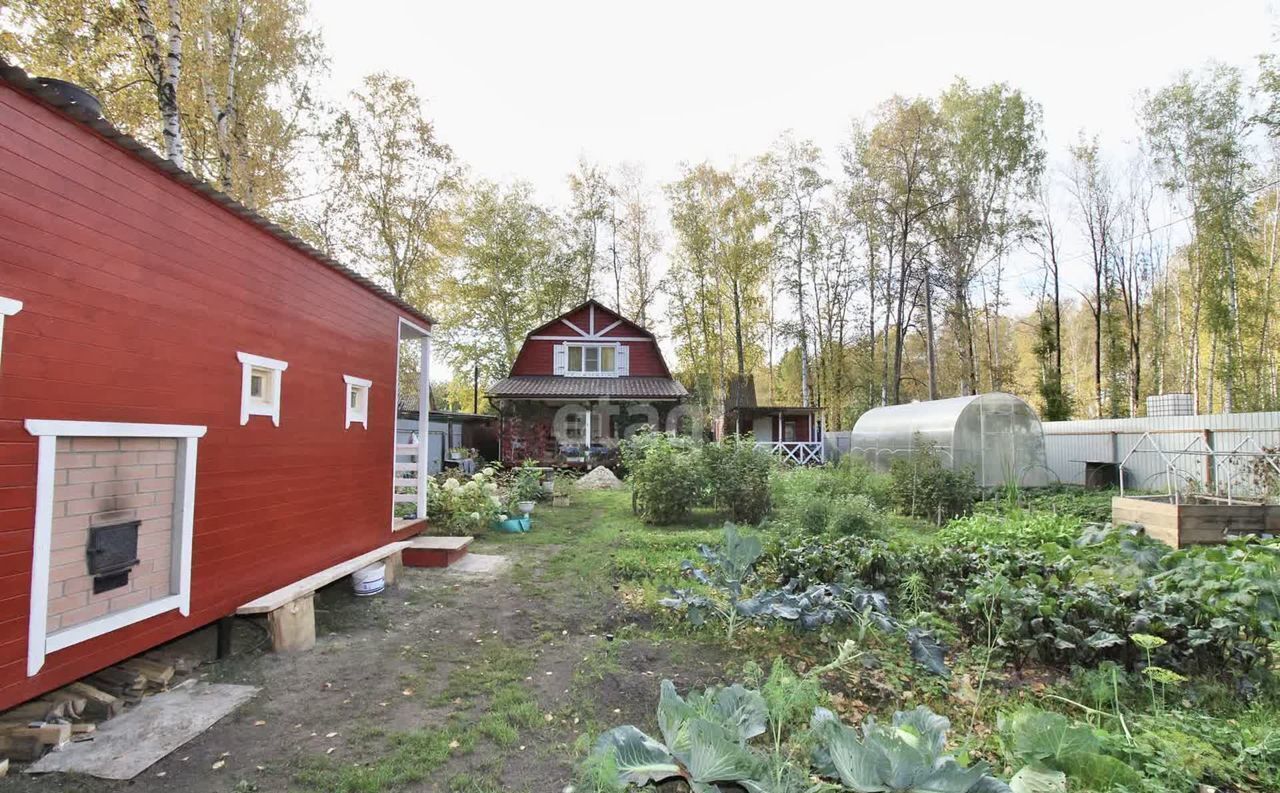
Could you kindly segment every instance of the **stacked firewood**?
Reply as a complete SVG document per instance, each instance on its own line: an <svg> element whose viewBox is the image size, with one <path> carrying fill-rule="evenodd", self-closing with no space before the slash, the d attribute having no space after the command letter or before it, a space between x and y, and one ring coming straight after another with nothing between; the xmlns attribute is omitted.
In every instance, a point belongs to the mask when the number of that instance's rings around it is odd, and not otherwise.
<svg viewBox="0 0 1280 793"><path fill-rule="evenodd" d="M0 777L7 771L9 760L31 762L71 741L92 740L98 724L116 716L127 706L138 703L144 696L166 690L178 675L189 674L197 663L188 656L168 654L161 650L133 658L95 673L79 681L4 712L0 712L0 759Z"/></svg>

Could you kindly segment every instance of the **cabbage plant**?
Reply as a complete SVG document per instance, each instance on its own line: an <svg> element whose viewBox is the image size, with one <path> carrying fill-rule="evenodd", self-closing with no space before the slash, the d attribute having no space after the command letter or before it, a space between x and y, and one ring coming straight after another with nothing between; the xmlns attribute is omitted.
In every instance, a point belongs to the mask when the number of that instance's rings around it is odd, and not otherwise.
<svg viewBox="0 0 1280 793"><path fill-rule="evenodd" d="M816 708L810 730L817 742L813 764L821 776L838 780L844 789L865 793L1010 793L1010 787L989 773L989 766L980 762L966 767L944 749L950 721L920 705L915 710L895 712L890 725L882 725L869 715L864 721L861 731L844 725L830 710Z"/></svg>

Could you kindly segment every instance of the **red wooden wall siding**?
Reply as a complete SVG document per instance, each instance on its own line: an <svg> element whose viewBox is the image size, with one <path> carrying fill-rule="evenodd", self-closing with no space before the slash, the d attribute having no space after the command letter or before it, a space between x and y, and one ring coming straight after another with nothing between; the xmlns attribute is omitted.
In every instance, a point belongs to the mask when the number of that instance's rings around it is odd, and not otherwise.
<svg viewBox="0 0 1280 793"><path fill-rule="evenodd" d="M10 706L230 613L244 602L332 564L389 541L396 354L400 309L8 86L0 86L0 295L24 301L23 311L6 319L0 372L0 708ZM30 418L207 425L207 435L199 441L195 505L191 617L171 612L49 655L37 677L25 676L36 470L36 441L22 426ZM261 416L239 425L241 370L237 350L285 360L280 428ZM369 428L344 428L345 373L372 379Z"/></svg>

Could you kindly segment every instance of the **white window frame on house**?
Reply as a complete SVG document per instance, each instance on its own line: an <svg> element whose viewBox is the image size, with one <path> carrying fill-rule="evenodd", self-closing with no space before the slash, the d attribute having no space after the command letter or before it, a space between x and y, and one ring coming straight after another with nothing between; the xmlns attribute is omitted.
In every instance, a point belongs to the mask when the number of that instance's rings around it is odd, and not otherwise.
<svg viewBox="0 0 1280 793"><path fill-rule="evenodd" d="M358 423L368 430L369 398L372 381L350 375L344 375L345 389L345 427L349 428L354 423Z"/></svg>
<svg viewBox="0 0 1280 793"><path fill-rule="evenodd" d="M0 297L0 353L2 353L4 322L5 318L16 314L22 310L23 306L22 302L13 298Z"/></svg>
<svg viewBox="0 0 1280 793"><path fill-rule="evenodd" d="M274 425L278 427L280 423L281 393L283 372L288 368L288 362L244 352L237 352L237 358L242 365L242 392L240 425L247 424L251 416L261 415L270 417ZM254 377L260 378L261 386L258 394L252 394Z"/></svg>
<svg viewBox="0 0 1280 793"><path fill-rule="evenodd" d="M175 609L184 617L190 615L190 601L197 442L208 431L205 426L30 419L25 422L26 431L38 438L36 502L31 583L27 675L34 676L43 666L46 655ZM171 575L171 595L48 634L47 619L57 447L58 437L172 438L178 441L173 520Z"/></svg>
<svg viewBox="0 0 1280 793"><path fill-rule="evenodd" d="M565 375L576 377L618 377L619 345L614 343L580 343L570 342L565 344ZM611 369L605 371L601 368L603 353L606 349L612 351L613 365ZM587 368L590 351L595 351L596 369L592 370ZM574 350L579 350L579 369L574 369L572 365Z"/></svg>

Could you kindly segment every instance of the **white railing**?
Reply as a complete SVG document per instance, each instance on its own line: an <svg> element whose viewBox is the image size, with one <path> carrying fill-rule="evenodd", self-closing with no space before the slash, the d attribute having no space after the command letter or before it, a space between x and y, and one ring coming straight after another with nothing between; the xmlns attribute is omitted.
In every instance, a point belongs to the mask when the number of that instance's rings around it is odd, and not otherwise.
<svg viewBox="0 0 1280 793"><path fill-rule="evenodd" d="M411 503L416 504L418 500L418 471L419 465L417 458L420 451L419 444L401 444L397 443L395 447L396 460L393 466L393 503ZM413 457L413 461L407 462L402 460L406 457Z"/></svg>
<svg viewBox="0 0 1280 793"><path fill-rule="evenodd" d="M769 450L779 457L782 462L798 465L821 465L824 461L824 445L821 441L809 442L772 442L758 441L755 447Z"/></svg>

